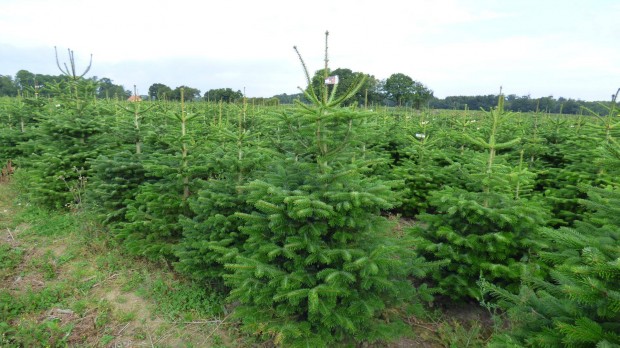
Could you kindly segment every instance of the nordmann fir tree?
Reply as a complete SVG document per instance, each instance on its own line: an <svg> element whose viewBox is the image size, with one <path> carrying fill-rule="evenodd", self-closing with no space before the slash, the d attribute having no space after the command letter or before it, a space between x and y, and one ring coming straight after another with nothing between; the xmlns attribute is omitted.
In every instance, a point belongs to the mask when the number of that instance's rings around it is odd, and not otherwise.
<svg viewBox="0 0 620 348"><path fill-rule="evenodd" d="M441 136L437 136L437 131L431 124L431 116L426 112L412 125L404 126L408 142L403 148L399 165L394 167L393 176L405 181L402 203L398 210L403 216L412 217L428 209L428 197L431 191L435 191L448 182L447 171L443 168L449 165L449 161L442 148Z"/></svg>
<svg viewBox="0 0 620 348"><path fill-rule="evenodd" d="M620 144L611 136L606 136L599 148L599 155L595 162L600 168L604 168L612 179L603 187L586 186L581 188L588 191L588 199L580 201L589 212L584 220L576 221L573 227L562 227L558 229L544 228L538 233L550 246L528 268L537 268L540 261L551 266L550 277L544 278L534 272L525 273L518 293L514 294L486 281L482 283L484 290L495 297L497 303L489 305L506 310L512 326L509 334L496 336L492 343L494 347L520 346L544 347L620 347L620 179Z"/></svg>
<svg viewBox="0 0 620 348"><path fill-rule="evenodd" d="M2 126L0 130L0 163L5 164L10 160L17 166L25 165L19 158L32 152L28 152L29 148L20 146L20 145L36 137L35 129L37 125L35 117L40 118L40 114L46 110L47 101L39 98L27 98L19 95L15 98L2 98L0 106L0 122Z"/></svg>
<svg viewBox="0 0 620 348"><path fill-rule="evenodd" d="M82 77L91 69L92 55L89 65L81 75L76 72L76 65L73 51L69 50L69 66L65 63L62 68L56 54L57 65L65 77L63 81L47 86L55 97L49 111L36 116L39 122L38 137L29 143L21 145L32 150L27 153L34 153L29 159L28 165L32 167L29 185L31 189L32 199L49 207L58 208L64 206L75 208L80 207L90 169L89 159L96 158L104 147L105 139L101 136L106 130L101 117L108 112L95 103L96 82Z"/></svg>
<svg viewBox="0 0 620 348"><path fill-rule="evenodd" d="M162 116L175 122L169 127L177 133L165 132L158 135L158 140L166 146L155 153L151 153L143 157L142 163L146 172L144 174L148 181L144 183L138 188L134 199L128 202L125 218L126 222L121 223L117 235L129 252L157 260L163 259L170 265L176 260L174 250L182 235L182 227L179 221L180 217L190 215L188 204L192 171L190 164L191 153L189 148L196 146L195 139L189 132L189 123L199 115L187 113L182 89L180 110L171 109Z"/></svg>
<svg viewBox="0 0 620 348"><path fill-rule="evenodd" d="M599 180L600 170L596 167L591 165L591 159L597 157L597 149L600 137L599 131L591 127L580 127L568 117L559 115L548 117L547 124L541 131L542 135L546 138L546 150L540 157L540 167L536 185L538 190L544 193L545 199L550 206L553 217L551 224L556 227L563 226L571 226L573 222L583 219L585 209L578 201L587 197L586 193L579 189L580 185L593 183Z"/></svg>
<svg viewBox="0 0 620 348"><path fill-rule="evenodd" d="M209 175L198 179L196 183L196 193L189 201L192 218L184 217L181 221L183 228L183 237L176 251L178 258L176 269L196 279L212 282L221 283L224 272L223 263L232 261L237 254L229 249L241 248L247 237L239 232L239 226L242 221L235 213L241 212L246 213L250 212L252 207L245 202L246 197L240 187L254 179L255 171L264 167L264 162L271 157L271 151L267 150L259 136L250 129L246 129L243 122L242 113L239 113L238 125L230 124L213 124L209 129L211 140L200 159L201 165L207 166Z"/></svg>
<svg viewBox="0 0 620 348"><path fill-rule="evenodd" d="M295 109L283 111L276 126L291 139L283 143L282 152L260 179L254 180L243 187L249 203L255 208L252 212L237 214L245 221L240 231L248 238L235 261L225 265L231 273L224 276L231 289L230 300L239 302L234 315L243 321L244 329L265 338L271 338L276 345L291 347L324 347L331 344L394 338L404 325L394 314L411 302L414 289L406 277L412 273L423 274L428 266L407 249L408 241L388 237L390 226L380 212L395 205L388 184L363 175L372 164L359 160L356 134L364 114L352 108L340 108L341 103L352 96L363 83L359 80L339 98L335 98L337 85L329 91L325 85L319 96L310 89L302 90L311 105L297 103ZM303 61L299 55L309 85L311 80ZM327 33L325 63L327 70Z"/></svg>
<svg viewBox="0 0 620 348"><path fill-rule="evenodd" d="M91 162L92 170L90 186L87 195L87 203L93 212L100 214L100 220L114 230L116 223L124 221L128 203L133 201L140 185L147 182L146 171L142 163L143 141L143 120L146 115L150 114L157 104L153 103L147 106L139 102L129 102L123 101L117 104L117 113L114 121L110 126L110 130L117 144L112 144L106 153L100 156Z"/></svg>
<svg viewBox="0 0 620 348"><path fill-rule="evenodd" d="M607 189L597 188L590 189L588 200L583 201L584 206L594 209L595 213L585 221L577 221L573 228L563 227L558 230L546 229L541 232L542 237L554 247L541 255L541 262L552 265L551 280L528 274L524 277L520 291L517 295L485 282L484 287L497 298L498 306L507 311L513 325L512 334L496 337L495 346L506 346L510 344L515 346L550 347L562 346L581 347L617 347L620 343L620 327L619 292L620 275L618 263L620 238L620 224L615 217L620 215L620 192L617 187Z"/></svg>
<svg viewBox="0 0 620 348"><path fill-rule="evenodd" d="M534 242L532 238L533 230L546 223L547 215L544 207L535 200L520 196L519 187L531 187L532 176L522 164L514 171L498 151L513 147L521 141L518 137L499 143L499 127L508 115L503 110L504 97L500 94L497 108L487 113L487 123L488 140L463 134L470 145L486 151L476 152L466 149L464 153L469 155L469 163L463 164L462 173L467 183L465 188L447 186L430 194L429 206L436 212L419 214L418 219L423 223L413 229L419 237L417 242L421 255L431 260L447 260L451 263L431 275L442 292L454 299L466 298L479 299L481 294L477 282L481 276L491 281L513 288L517 286L521 272L521 261L527 260Z"/></svg>

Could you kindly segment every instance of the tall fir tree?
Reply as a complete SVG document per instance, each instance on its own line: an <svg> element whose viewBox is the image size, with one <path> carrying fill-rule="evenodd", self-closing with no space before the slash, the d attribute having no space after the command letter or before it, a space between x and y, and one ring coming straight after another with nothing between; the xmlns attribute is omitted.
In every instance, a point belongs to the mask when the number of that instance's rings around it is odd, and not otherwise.
<svg viewBox="0 0 620 348"><path fill-rule="evenodd" d="M157 104L153 103L146 107L137 102L122 101L117 104L115 117L111 117L110 130L114 143L109 145L106 152L95 159L91 161L92 170L90 184L87 193L87 203L91 211L100 216L100 221L114 229L118 223L126 222L125 217L127 207L134 200L139 187L149 181L146 176L146 170L143 165L144 121L146 115L152 115L152 111Z"/></svg>
<svg viewBox="0 0 620 348"><path fill-rule="evenodd" d="M407 247L407 241L390 238L390 225L380 212L395 205L389 186L379 180L363 175L372 164L360 160L356 133L365 113L338 106L353 95L362 82L358 81L341 98L335 98L337 85L329 89L325 85L318 96L310 89L303 90L311 105L298 103L294 109L283 111L276 126L290 139L281 144L281 153L262 177L242 187L253 212L237 214L244 222L240 229L247 239L235 261L225 266L231 272L224 277L231 288L230 299L239 303L235 310L236 317L241 319L246 330L273 340L275 344L285 346L324 347L328 344L393 338L405 325L392 314L412 300L414 289L407 278L411 273L422 274L429 267ZM302 60L308 84L312 81ZM327 45L325 61L327 66Z"/></svg>
<svg viewBox="0 0 620 348"><path fill-rule="evenodd" d="M164 109L161 121L171 122L169 130L151 137L158 144L148 144L153 147L161 146L158 150L143 157L142 164L145 170L144 175L147 180L136 189L134 198L128 202L124 220L117 229L117 236L123 243L129 252L157 260L163 259L170 266L176 261L175 250L176 246L182 237L182 230L181 219L191 215L188 201L193 185L193 178L202 168L201 166L193 167L195 157L190 150L196 147L195 138L190 131L190 124L194 124L198 113L188 113L181 89L180 110L170 109Z"/></svg>
<svg viewBox="0 0 620 348"><path fill-rule="evenodd" d="M90 69L90 63L82 74L77 74L73 51L69 51L69 65L62 68L57 56L57 65L66 78L61 82L47 86L54 98L47 111L38 113L36 117L39 124L37 135L30 142L20 145L31 153L26 164L30 168L29 185L33 200L48 207L60 208L64 206L75 208L81 206L83 197L90 172L90 159L96 158L105 147L106 138L102 136L107 129L102 117L109 112L94 102L97 83L83 77Z"/></svg>

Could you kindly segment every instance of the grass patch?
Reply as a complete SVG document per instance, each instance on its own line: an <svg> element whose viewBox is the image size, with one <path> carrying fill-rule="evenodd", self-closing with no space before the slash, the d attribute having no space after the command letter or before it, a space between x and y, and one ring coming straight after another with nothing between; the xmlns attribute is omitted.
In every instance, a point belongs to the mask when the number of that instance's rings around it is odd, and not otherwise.
<svg viewBox="0 0 620 348"><path fill-rule="evenodd" d="M145 298L159 304L153 312L169 320L177 320L190 321L202 319L220 315L223 313L223 309L224 297L194 282L176 282L172 279L160 276L145 283L140 287L139 291Z"/></svg>
<svg viewBox="0 0 620 348"><path fill-rule="evenodd" d="M202 346L226 346L212 343L211 337L222 342L229 341L227 332L208 323L216 322L223 307L223 296L182 278L159 265L137 258L124 255L112 237L98 227L88 212L70 213L51 212L15 199L16 193L11 185L0 185L0 227L7 238L0 239L0 347L48 347L82 346L93 347L120 346L197 347ZM186 324L201 319L205 324Z"/></svg>
<svg viewBox="0 0 620 348"><path fill-rule="evenodd" d="M21 248L16 248L6 244L0 244L0 279L5 279L13 275L18 265L22 262L24 255L24 250Z"/></svg>

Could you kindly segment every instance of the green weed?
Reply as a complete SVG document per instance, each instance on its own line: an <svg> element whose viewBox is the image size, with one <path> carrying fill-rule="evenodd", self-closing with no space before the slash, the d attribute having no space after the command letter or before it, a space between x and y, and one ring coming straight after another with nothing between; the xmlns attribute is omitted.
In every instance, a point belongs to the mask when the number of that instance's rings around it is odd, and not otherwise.
<svg viewBox="0 0 620 348"><path fill-rule="evenodd" d="M212 317L221 313L223 307L224 297L220 294L205 288L197 283L172 282L159 277L149 282L144 284L140 291L144 296L158 304L155 312L171 320L176 320L181 319L188 321L199 318Z"/></svg>
<svg viewBox="0 0 620 348"><path fill-rule="evenodd" d="M40 323L32 321L22 321L15 325L10 327L4 323L0 323L0 347L66 347L68 338L73 328L73 325L63 325L57 320L51 320L46 320Z"/></svg>
<svg viewBox="0 0 620 348"><path fill-rule="evenodd" d="M3 279L11 275L14 271L17 265L21 263L23 259L24 253L23 249L19 248L15 248L5 244L0 244L0 279Z"/></svg>
<svg viewBox="0 0 620 348"><path fill-rule="evenodd" d="M105 336L104 334L100 340L100 344L103 346L106 346L114 340L115 338L114 336L106 334Z"/></svg>

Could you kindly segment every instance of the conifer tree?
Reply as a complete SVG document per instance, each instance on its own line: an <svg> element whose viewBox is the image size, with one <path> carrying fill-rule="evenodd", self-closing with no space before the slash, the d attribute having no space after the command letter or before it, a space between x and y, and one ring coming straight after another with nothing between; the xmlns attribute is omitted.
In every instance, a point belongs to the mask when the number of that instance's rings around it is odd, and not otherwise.
<svg viewBox="0 0 620 348"><path fill-rule="evenodd" d="M519 187L531 185L532 175L521 165L515 170L498 152L510 148L521 142L518 137L502 142L498 141L500 124L508 118L503 109L503 95L499 96L498 107L487 113L488 123L485 128L488 133L488 140L464 133L465 139L474 146L485 150L485 152L475 152L464 148L464 158L469 157L469 163L463 164L461 176L466 179L464 188L447 186L430 194L429 205L436 212L432 214L424 213L417 217L423 224L414 228L419 237L418 243L421 254L430 260L447 260L451 263L431 275L442 292L455 299L466 297L480 299L480 290L477 283L480 276L506 286L516 286L520 278L522 261L527 260L531 247L535 245L530 232L547 221L544 207L534 200L519 196Z"/></svg>
<svg viewBox="0 0 620 348"><path fill-rule="evenodd" d="M241 248L247 238L239 232L240 220L236 213L248 213L251 208L246 204L244 192L239 188L253 179L255 170L262 168L270 153L261 143L259 136L243 126L240 122L236 130L230 130L236 125L213 125L210 130L211 140L205 155L201 157L202 165L207 166L209 175L196 181L196 193L189 201L192 218L184 218L181 222L183 226L183 237L177 249L178 262L175 268L197 279L220 282L224 272L223 264L232 260L236 253L229 250Z"/></svg>
<svg viewBox="0 0 620 348"><path fill-rule="evenodd" d="M127 205L134 199L139 186L148 182L143 162L144 117L150 118L153 110L157 104L153 103L146 107L137 102L129 103L123 100L120 104L116 104L117 113L110 125L110 137L114 143L109 144L106 153L91 161L92 170L90 183L87 193L87 203L91 211L100 214L101 221L107 225L112 225L125 220L125 215L127 211Z"/></svg>
<svg viewBox="0 0 620 348"><path fill-rule="evenodd" d="M18 159L33 152L28 152L28 148L20 145L36 137L35 129L37 125L35 118L40 118L40 114L46 110L47 105L47 101L37 98L25 98L21 96L14 98L2 98L0 108L0 123L3 125L0 128L0 142L2 145L0 148L0 163L5 163L11 159L18 167L27 164Z"/></svg>
<svg viewBox="0 0 620 348"><path fill-rule="evenodd" d="M182 227L179 221L182 217L191 215L188 204L193 176L203 168L199 166L195 167L190 165L195 160L190 150L196 147L195 139L190 132L189 124L198 117L198 113L188 113L182 97L179 110L170 109L162 116L172 123L169 129L152 138L157 139L158 144L149 146L159 146L158 151L149 154L143 158L142 162L147 180L136 189L135 196L127 205L125 216L125 221L121 223L117 231L117 236L131 253L142 255L155 260L164 260L170 265L175 259L175 248L182 236Z"/></svg>
<svg viewBox="0 0 620 348"><path fill-rule="evenodd" d="M570 347L620 347L620 181L620 144L611 137L603 140L603 151L597 162L609 171L615 179L605 187L581 187L588 191L588 199L580 201L589 212L584 220L575 221L574 227L544 228L538 233L550 245L528 269L536 269L541 261L551 267L550 278L544 278L533 272L525 273L519 292L515 294L488 282L483 282L483 288L497 299L492 305L506 310L513 326L509 334L495 336L493 346Z"/></svg>
<svg viewBox="0 0 620 348"><path fill-rule="evenodd" d="M591 165L592 159L598 156L597 149L600 137L599 132L590 127L581 128L565 116L555 116L547 119L547 124L541 131L546 139L546 149L540 156L540 167L536 169L539 174L536 181L537 190L541 192L552 209L553 218L551 222L552 226L571 226L574 221L582 220L585 210L578 200L586 198L586 193L579 189L580 185L598 184L597 182L601 179L599 169Z"/></svg>
<svg viewBox="0 0 620 348"><path fill-rule="evenodd" d="M431 123L430 115L424 115L412 126L406 126L408 144L401 151L401 163L393 169L393 178L404 180L404 188L402 200L402 205L396 210L404 216L413 217L429 208L428 199L431 192L439 189L450 180L444 168L449 166L450 161L442 149L443 142L441 136Z"/></svg>
<svg viewBox="0 0 620 348"><path fill-rule="evenodd" d="M33 153L29 158L28 165L31 169L30 192L34 200L49 207L59 208L65 206L80 207L90 168L89 159L96 158L104 148L105 139L101 136L106 130L102 117L108 112L93 102L97 83L83 77L90 69L90 64L81 75L77 73L73 51L69 51L70 63L62 68L57 56L57 65L66 78L63 82L47 85L55 98L48 110L37 115L39 124L37 137L30 143L22 145Z"/></svg>
<svg viewBox="0 0 620 348"><path fill-rule="evenodd" d="M388 237L390 226L380 212L394 205L389 187L379 180L364 175L370 164L360 160L356 133L365 113L338 106L353 95L362 82L358 81L341 98L335 98L337 85L329 90L324 86L319 96L310 89L302 90L311 105L298 103L293 110L285 110L279 117L278 128L288 133L289 140L281 143L281 153L262 176L242 187L253 212L236 214L244 221L240 229L247 239L235 260L225 266L231 272L224 277L231 288L230 299L239 303L235 310L236 316L242 320L246 330L273 340L275 344L284 346L322 347L335 343L394 338L396 330L403 327L401 322L390 314L394 308L404 307L411 298L413 288L405 277L413 272L424 273L427 266L402 244L408 242ZM302 60L308 84L312 81ZM327 45L325 61L327 67Z"/></svg>

